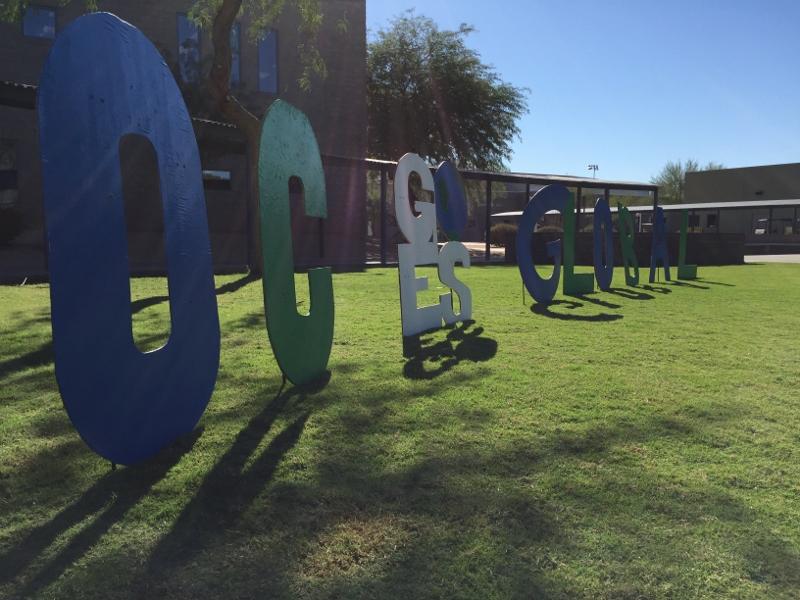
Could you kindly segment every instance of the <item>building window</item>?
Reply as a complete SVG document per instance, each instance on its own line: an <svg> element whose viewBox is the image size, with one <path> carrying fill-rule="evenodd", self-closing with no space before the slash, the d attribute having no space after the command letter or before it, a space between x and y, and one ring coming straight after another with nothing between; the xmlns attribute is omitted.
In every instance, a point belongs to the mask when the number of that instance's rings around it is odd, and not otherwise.
<svg viewBox="0 0 800 600"><path fill-rule="evenodd" d="M0 246L10 243L19 236L24 227L22 211L18 205L19 198L18 189L17 154L16 142L12 140L0 139Z"/></svg>
<svg viewBox="0 0 800 600"><path fill-rule="evenodd" d="M717 215L715 214L709 214L708 216L707 214L706 224L707 228L716 228L717 226Z"/></svg>
<svg viewBox="0 0 800 600"><path fill-rule="evenodd" d="M700 215L690 214L688 218L688 227L693 228L700 227Z"/></svg>
<svg viewBox="0 0 800 600"><path fill-rule="evenodd" d="M55 9L30 5L26 8L23 20L23 32L25 36L35 37L49 39L54 39L56 30L56 16Z"/></svg>
<svg viewBox="0 0 800 600"><path fill-rule="evenodd" d="M266 33L265 37L260 40L258 46L259 72L259 91L275 95L278 91L278 73L277 50L277 30L271 29Z"/></svg>
<svg viewBox="0 0 800 600"><path fill-rule="evenodd" d="M204 169L202 173L204 188L207 190L228 191L232 189L232 176L231 171L225 170L218 170Z"/></svg>
<svg viewBox="0 0 800 600"><path fill-rule="evenodd" d="M178 47L178 58L180 75L183 82L197 82L200 78L200 61L201 57L200 38L200 31L196 24L192 21L184 14L178 14L177 19Z"/></svg>
<svg viewBox="0 0 800 600"><path fill-rule="evenodd" d="M13 140L0 139L0 209L5 209L13 207L17 204L18 198L18 183L17 160L16 144Z"/></svg>
<svg viewBox="0 0 800 600"><path fill-rule="evenodd" d="M230 41L231 55L231 61L230 84L234 86L239 84L241 79L240 74L241 39L241 23L235 23L231 29Z"/></svg>

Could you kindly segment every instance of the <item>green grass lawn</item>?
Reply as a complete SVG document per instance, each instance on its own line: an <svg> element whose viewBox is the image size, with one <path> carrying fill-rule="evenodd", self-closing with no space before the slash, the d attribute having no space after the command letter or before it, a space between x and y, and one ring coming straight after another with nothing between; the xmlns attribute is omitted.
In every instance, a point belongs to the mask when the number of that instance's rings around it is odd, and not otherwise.
<svg viewBox="0 0 800 600"><path fill-rule="evenodd" d="M800 265L750 265L702 269L696 282L625 288L618 268L613 292L559 300L545 312L523 302L517 269L499 266L458 271L473 291L475 324L423 335L417 344L402 343L396 269L335 275L336 325L328 385L317 389L283 387L266 335L260 284L235 275L217 278L222 341L221 364L215 393L194 434L143 465L115 470L83 444L62 407L53 372L47 286L0 287L0 597L87 598L680 598L800 598L800 362L798 353ZM158 347L169 333L164 279L134 280L134 328L140 348ZM300 298L308 294L304 276L297 276Z"/></svg>

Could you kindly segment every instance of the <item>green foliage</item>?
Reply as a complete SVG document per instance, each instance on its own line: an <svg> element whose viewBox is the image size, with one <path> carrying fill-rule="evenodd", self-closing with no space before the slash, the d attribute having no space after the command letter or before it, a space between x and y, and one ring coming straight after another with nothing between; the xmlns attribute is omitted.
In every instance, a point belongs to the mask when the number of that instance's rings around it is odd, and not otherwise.
<svg viewBox="0 0 800 600"><path fill-rule="evenodd" d="M548 312L534 313L521 301L518 269L498 266L458 270L473 291L476 324L421 335L420 350L403 359L396 268L334 275L337 321L328 385L321 391L285 386L266 339L261 282L236 275L216 278L222 341L220 375L213 397L195 435L140 467L112 469L81 442L60 402L53 369L47 285L0 288L0 598L161 599L567 598L572 599L695 598L796 599L800 588L800 511L798 441L800 372L797 359L799 264L735 267L702 267L696 283L647 286L575 299L557 295ZM170 330L164 278L132 279L134 335L163 340ZM433 284L420 295L420 306L439 299L435 267L419 269ZM306 275L296 276L301 312L308 307Z"/></svg>
<svg viewBox="0 0 800 600"><path fill-rule="evenodd" d="M37 2L28 0L0 0L0 21L11 22L16 22L21 20L25 10L28 5L37 5ZM87 11L97 10L97 0L82 0L85 6ZM58 5L63 6L69 4L72 0L58 0Z"/></svg>
<svg viewBox="0 0 800 600"><path fill-rule="evenodd" d="M517 225L506 223L499 223L492 226L490 230L490 240L492 244L498 245L509 246L515 244L518 229Z"/></svg>
<svg viewBox="0 0 800 600"><path fill-rule="evenodd" d="M431 19L409 12L394 19L387 28L379 31L368 47L369 150L371 156L395 160L406 152L415 152L432 161L448 159L456 161L461 168L500 169L511 154L510 142L519 132L517 121L527 110L525 91L501 80L493 68L481 62L479 54L466 45L465 38L474 29L464 24L456 31L440 30Z"/></svg>
<svg viewBox="0 0 800 600"><path fill-rule="evenodd" d="M316 44L317 35L323 23L323 12L319 0L242 0L240 13L247 12L251 17L248 35L254 40L261 38L265 33L278 19L288 4L295 4L300 18L298 50L303 68L298 79L298 84L304 91L310 91L314 77L326 78L327 74L326 64ZM189 16L202 27L210 29L217 12L227 0L196 0L189 11ZM32 4L29 0L0 0L0 21L15 22L21 19L27 5ZM97 0L82 0L87 11L98 10ZM337 22L337 30L347 33L346 17ZM59 0L59 6L69 4L72 0Z"/></svg>
<svg viewBox="0 0 800 600"><path fill-rule="evenodd" d="M698 162L692 159L688 159L684 164L679 160L674 162L672 161L667 162L658 175L651 178L651 183L658 185L660 195L659 202L665 204L675 204L684 202L684 190L686 173L692 172L723 169L724 165L714 162L710 162L705 166L701 168Z"/></svg>
<svg viewBox="0 0 800 600"><path fill-rule="evenodd" d="M559 225L547 224L548 225L543 225L537 228L535 232L546 233L563 233L564 231L563 227Z"/></svg>
<svg viewBox="0 0 800 600"><path fill-rule="evenodd" d="M247 13L251 18L249 29L247 33L252 40L261 39L274 24L283 12L288 4L295 4L300 18L298 32L299 38L298 49L303 69L297 81L302 90L309 91L312 87L312 81L315 76L322 78L327 77L327 68L316 44L316 39L323 22L323 12L319 0L242 0L240 13ZM210 28L216 14L226 0L195 0L189 14L201 27ZM341 29L341 22L336 25Z"/></svg>

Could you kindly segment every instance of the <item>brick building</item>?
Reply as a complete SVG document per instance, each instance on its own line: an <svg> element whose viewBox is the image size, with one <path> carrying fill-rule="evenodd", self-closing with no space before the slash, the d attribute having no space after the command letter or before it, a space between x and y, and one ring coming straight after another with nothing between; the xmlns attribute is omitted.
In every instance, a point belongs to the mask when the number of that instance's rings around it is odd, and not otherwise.
<svg viewBox="0 0 800 600"><path fill-rule="evenodd" d="M365 0L322 0L323 24L316 43L328 71L326 79L312 79L312 90L303 91L298 82L302 69L299 50L298 16L290 2L272 29L256 39L250 34L248 15L243 15L232 32L234 90L259 117L277 96L305 111L315 130L323 158L328 196L328 219L322 220L304 217L301 202L292 202L292 222L296 264L302 267L321 264L343 267L364 264L365 258L366 53ZM55 35L83 12L83 3L77 0L61 8L56 0L41 0L28 8L21 24L0 24L0 277L7 279L46 275L46 260L35 92L39 76ZM209 66L212 48L209 33L199 29L185 17L192 0L100 0L99 9L111 12L139 27L160 51L185 90L190 109L197 117L194 122L203 168L210 237L216 270L241 270L247 263L247 226L248 164L244 139L237 129L195 109L190 94L202 96L203 70ZM131 272L156 272L164 269L161 209L156 176L145 152L125 151L130 157L125 194Z"/></svg>

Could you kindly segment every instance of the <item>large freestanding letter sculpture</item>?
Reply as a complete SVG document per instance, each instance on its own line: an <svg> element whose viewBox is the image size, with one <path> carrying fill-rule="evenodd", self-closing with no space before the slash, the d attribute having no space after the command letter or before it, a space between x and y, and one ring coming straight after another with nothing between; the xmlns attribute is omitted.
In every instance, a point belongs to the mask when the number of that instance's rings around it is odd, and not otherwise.
<svg viewBox="0 0 800 600"><path fill-rule="evenodd" d="M210 399L218 370L220 337L199 154L190 118L174 78L158 52L139 30L108 13L96 13L77 19L61 33L53 46L41 78L38 101L45 213L47 228L56 377L67 412L83 439L96 452L114 463L131 464L152 456L175 438L192 430ZM130 286L119 146L123 135L140 135L151 142L157 158L164 217L171 323L170 338L161 349L143 353L136 348L132 335Z"/></svg>
<svg viewBox="0 0 800 600"><path fill-rule="evenodd" d="M409 336L440 327L443 320L447 325L470 319L472 310L471 293L468 287L456 279L453 267L456 262L461 262L464 267L470 267L469 255L465 246L457 241L451 241L444 245L440 254L438 250L436 208L435 203L417 201L414 206L420 215L415 217L411 209L408 181L412 171L419 176L423 190L434 192L434 179L424 161L417 154L407 153L398 162L394 182L395 208L398 225L409 243L398 245L402 330L403 336ZM427 277L416 277L415 266L437 264L440 281L451 288L451 292L440 295L439 304L417 307L417 293L428 288ZM454 312L452 293L458 294L461 306L459 314ZM459 196L451 192L448 200L452 201Z"/></svg>
<svg viewBox="0 0 800 600"><path fill-rule="evenodd" d="M307 316L297 312L289 197L289 180L293 177L300 179L303 185L305 215L324 218L328 215L324 175L319 149L311 124L303 113L286 102L277 99L267 111L262 127L259 162L259 185L262 247L264 265L263 288L268 334L279 368L293 384L304 384L319 378L325 373L332 346L334 319L334 304L331 268L316 268L309 271L310 310Z"/></svg>
<svg viewBox="0 0 800 600"><path fill-rule="evenodd" d="M435 201L437 218L442 228L450 240L460 240L467 223L467 208L462 179L455 165L449 161L443 161L437 168L434 175Z"/></svg>
<svg viewBox="0 0 800 600"><path fill-rule="evenodd" d="M656 207L653 217L651 260L649 278L650 283L655 282L658 261L661 261L663 268L666 281L671 281L670 268L666 237L666 222L663 209L662 207Z"/></svg>
<svg viewBox="0 0 800 600"><path fill-rule="evenodd" d="M575 274L574 270L575 262L575 232L576 228L575 201L573 195L569 194L565 210L563 213L564 235L564 255L563 259L564 269L563 292L566 295L582 295L594 292L594 277L590 274Z"/></svg>
<svg viewBox="0 0 800 600"><path fill-rule="evenodd" d="M559 211L563 215L568 208L569 198L569 193L566 187L559 185L548 185L539 190L530 200L523 211L518 227L516 243L517 261L521 277L526 288L531 295L537 302L545 305L551 303L558 287L561 273L561 240L556 240L546 243L547 254L554 262L553 273L549 279L544 279L537 273L533 259L531 238L534 234L536 225L541 218L550 211Z"/></svg>
<svg viewBox="0 0 800 600"><path fill-rule="evenodd" d="M595 277L601 290L606 291L610 288L613 277L614 263L612 219L608 201L604 198L598 198L595 205L593 220L593 253Z"/></svg>
<svg viewBox="0 0 800 600"><path fill-rule="evenodd" d="M697 265L687 265L686 260L688 225L688 210L684 209L682 212L680 236L679 249L679 257L677 275L677 279L697 279Z"/></svg>
<svg viewBox="0 0 800 600"><path fill-rule="evenodd" d="M626 285L635 286L639 284L639 270L638 259L635 250L635 241L634 243L635 230L632 217L628 209L618 202L618 225L621 250L623 261Z"/></svg>

